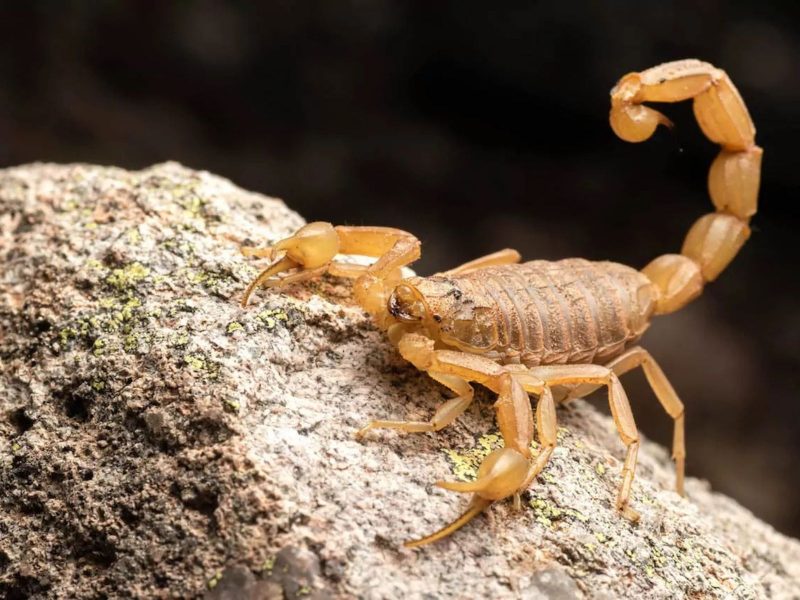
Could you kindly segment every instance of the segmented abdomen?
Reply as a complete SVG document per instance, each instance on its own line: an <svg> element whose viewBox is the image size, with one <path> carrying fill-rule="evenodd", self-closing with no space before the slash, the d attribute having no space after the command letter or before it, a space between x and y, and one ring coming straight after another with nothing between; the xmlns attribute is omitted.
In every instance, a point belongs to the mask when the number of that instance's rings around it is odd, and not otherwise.
<svg viewBox="0 0 800 600"><path fill-rule="evenodd" d="M459 286L468 295L489 299L497 307L499 342L498 350L508 359L519 358L524 364L605 363L641 337L648 325L654 308L655 291L648 279L633 268L610 262L593 262L581 259L568 259L556 262L539 261L487 268L457 277Z"/></svg>

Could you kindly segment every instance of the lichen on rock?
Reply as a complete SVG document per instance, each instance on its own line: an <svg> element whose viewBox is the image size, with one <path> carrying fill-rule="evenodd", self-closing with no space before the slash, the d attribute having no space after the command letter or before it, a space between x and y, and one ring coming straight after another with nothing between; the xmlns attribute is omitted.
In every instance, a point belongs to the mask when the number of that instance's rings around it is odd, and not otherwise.
<svg viewBox="0 0 800 600"><path fill-rule="evenodd" d="M488 392L456 425L436 434L404 435L380 430L359 443L352 433L371 418L426 418L447 393L401 359L350 298L347 283L330 277L280 291L261 291L246 310L237 301L257 269L237 251L240 245L266 245L295 230L304 222L280 201L244 191L221 178L168 163L137 172L83 165L29 165L0 172L0 596L41 598L150 597L459 597L603 598L638 597L785 598L800 597L800 544L773 531L731 500L711 492L703 482L689 479L686 500L671 491L673 469L664 449L644 442L632 502L643 518L634 526L613 511L623 450L608 419L580 400L559 409L559 445L547 469L526 495L521 513L502 502L446 541L415 551L402 549L402 541L424 535L456 517L467 499L431 486L437 478L471 478L480 459L498 443Z"/></svg>

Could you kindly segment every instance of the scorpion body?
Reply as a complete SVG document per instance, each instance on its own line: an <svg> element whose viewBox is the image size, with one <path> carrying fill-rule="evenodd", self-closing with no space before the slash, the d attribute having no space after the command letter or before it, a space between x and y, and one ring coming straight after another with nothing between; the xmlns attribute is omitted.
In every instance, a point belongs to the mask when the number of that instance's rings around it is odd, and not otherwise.
<svg viewBox="0 0 800 600"><path fill-rule="evenodd" d="M654 311L658 290L642 273L626 266L610 262L593 262L582 259L567 259L555 262L541 261L490 267L462 275L412 278L407 281L423 294L434 312L449 313L454 321L462 321L465 325L458 329L451 323L441 323L439 328L448 330L445 344L467 351L480 350L483 355L502 363L521 363L529 367L550 364L602 364L617 356L642 336ZM435 305L443 288L447 306L439 309Z"/></svg>
<svg viewBox="0 0 800 600"><path fill-rule="evenodd" d="M716 279L750 236L749 221L756 211L762 151L755 143L755 128L736 88L724 72L699 60L681 60L624 76L611 91L610 125L616 134L629 143L647 140L659 125L671 125L667 118L643 102L675 102L692 99L696 118L706 136L722 147L709 172L708 189L716 211L703 216L690 228L679 254L661 255L640 271L617 263L574 259L520 263L520 254L509 248L433 276L403 278L402 268L420 258L420 241L409 232L383 227L348 227L319 222L307 224L294 235L266 248L241 248L245 255L271 258L271 262L245 290L243 306L258 286L280 286L328 273L354 279L353 297L387 333L405 359L456 394L437 409L430 421L372 421L358 432L358 438L379 427L412 432L436 431L452 423L472 402L475 382L498 394L495 409L504 447L489 454L480 466L477 479L471 482L436 482L441 488L473 494L469 507L458 519L433 534L405 545L418 547L453 533L495 501L510 497L519 505L520 495L544 469L557 443L556 402L580 396L600 387L607 387L609 404L617 431L626 451L615 507L627 518L635 521L639 515L628 504L636 466L639 436L629 402L618 377L640 366L661 405L674 423L672 453L676 468L676 492L683 494L685 456L684 405L653 357L637 344L653 316L674 312L700 295L706 283ZM367 267L334 260L338 253L376 257ZM530 449L535 436L540 446L535 456ZM528 395L538 396L535 415Z"/></svg>

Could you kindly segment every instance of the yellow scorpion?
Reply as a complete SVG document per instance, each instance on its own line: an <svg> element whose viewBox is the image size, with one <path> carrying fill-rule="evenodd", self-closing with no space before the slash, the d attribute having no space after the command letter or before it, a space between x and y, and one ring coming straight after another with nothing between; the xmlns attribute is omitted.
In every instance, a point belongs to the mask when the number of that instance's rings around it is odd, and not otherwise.
<svg viewBox="0 0 800 600"><path fill-rule="evenodd" d="M369 429L388 428L412 432L438 431L453 422L473 401L473 381L499 395L494 407L505 446L487 455L474 482L437 482L441 488L474 494L466 511L452 523L426 537L405 544L410 547L430 543L451 534L496 501L512 496L519 505L520 495L544 469L557 443L557 403L606 386L612 416L626 453L616 507L625 517L635 521L639 515L628 505L640 440L628 399L618 377L640 366L661 405L674 422L672 454L676 466L676 491L683 495L685 458L684 405L652 356L637 344L653 316L676 311L700 295L706 283L715 280L750 236L749 221L756 211L762 151L755 143L755 127L739 94L725 72L699 60L686 59L625 75L611 91L610 125L616 134L629 143L647 140L660 124L671 125L666 117L642 102L677 102L693 98L694 114L704 134L722 148L710 169L707 185L716 211L699 218L689 230L680 253L659 256L640 271L621 264L574 259L520 263L520 253L507 248L430 277L403 277L400 269L420 258L420 242L414 235L394 228L335 226L322 222L312 222L270 248L242 248L245 255L271 258L271 263L245 290L243 306L258 286L276 287L328 273L354 279L354 297L409 362L454 392L455 396L438 407L430 421L372 421L356 434L361 438ZM334 261L339 253L377 258L368 266ZM539 453L532 457L530 445L538 431ZM528 394L539 397L534 415Z"/></svg>

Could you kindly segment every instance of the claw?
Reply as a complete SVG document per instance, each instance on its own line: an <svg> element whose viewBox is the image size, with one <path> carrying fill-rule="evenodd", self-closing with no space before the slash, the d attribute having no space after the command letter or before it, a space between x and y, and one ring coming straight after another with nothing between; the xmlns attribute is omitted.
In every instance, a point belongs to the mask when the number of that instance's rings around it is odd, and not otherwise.
<svg viewBox="0 0 800 600"><path fill-rule="evenodd" d="M280 241L274 245L274 251L285 251L286 255L307 269L314 269L328 264L339 251L339 238L334 227L328 222L312 222L302 227L292 236Z"/></svg>
<svg viewBox="0 0 800 600"><path fill-rule="evenodd" d="M241 249L247 255L260 255L267 256L274 261L251 282L244 294L242 306L246 306L253 291L261 284L269 287L303 280L324 272L330 262L339 251L339 237L331 223L313 222L302 227L291 237L283 239L270 248L257 250L246 248ZM270 280L271 276L300 267L301 272ZM276 254L281 257L276 259Z"/></svg>
<svg viewBox="0 0 800 600"><path fill-rule="evenodd" d="M462 492L473 492L482 497L492 500L499 500L510 496L519 490L520 485L524 482L529 468L528 461L518 452L510 448L503 448L490 453L479 467L477 480L469 482L458 482L440 481L435 484L447 490Z"/></svg>
<svg viewBox="0 0 800 600"><path fill-rule="evenodd" d="M503 448L490 453L479 467L477 480L470 482L456 482L440 481L435 484L445 489L461 492L475 492L470 504L465 512L450 524L430 535L420 539L407 542L403 546L410 548L416 547L434 542L447 536L462 527L495 501L516 494L525 480L529 469L528 461L516 450L509 448Z"/></svg>
<svg viewBox="0 0 800 600"><path fill-rule="evenodd" d="M408 541L403 544L405 548L413 548L432 543L446 537L462 527L485 509L492 504L492 500L486 499L475 494L467 510L452 523L433 533L420 539Z"/></svg>
<svg viewBox="0 0 800 600"><path fill-rule="evenodd" d="M248 286L245 292L241 303L242 307L246 307L253 291L259 286L263 284L268 286L280 283L281 279L270 281L266 281L272 276L284 271L300 266L300 264L285 255L272 263L257 276Z"/></svg>

